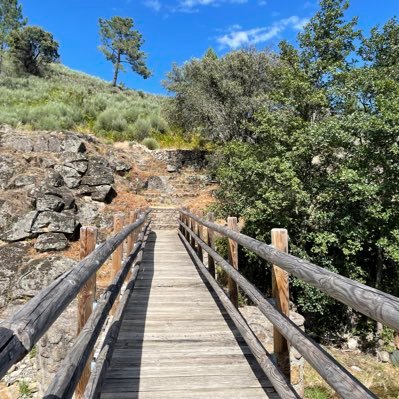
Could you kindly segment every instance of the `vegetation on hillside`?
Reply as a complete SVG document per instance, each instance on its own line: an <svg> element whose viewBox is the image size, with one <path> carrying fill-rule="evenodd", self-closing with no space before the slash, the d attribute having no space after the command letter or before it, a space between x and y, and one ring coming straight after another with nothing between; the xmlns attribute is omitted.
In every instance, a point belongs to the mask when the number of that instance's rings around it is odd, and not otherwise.
<svg viewBox="0 0 399 399"><path fill-rule="evenodd" d="M319 10L298 36L298 47L282 41L278 54L239 49L219 58L209 51L202 60L194 59L180 67L175 66L166 81L166 87L175 94L168 111L175 116L174 123L188 130L195 130L221 144L213 157L214 173L221 184L217 194L219 215L236 215L245 219L245 233L265 241L270 241L270 229L283 226L289 230L291 252L335 272L399 296L399 184L399 105L399 24L395 18L367 33L358 31L356 18L346 21L345 14L350 2L342 0L321 0ZM381 326L366 320L338 302L298 280L292 279L292 300L306 317L308 329L326 339L326 332L359 332L374 331L376 343L381 334ZM242 253L242 270L257 286L270 293L270 268L250 253Z"/></svg>

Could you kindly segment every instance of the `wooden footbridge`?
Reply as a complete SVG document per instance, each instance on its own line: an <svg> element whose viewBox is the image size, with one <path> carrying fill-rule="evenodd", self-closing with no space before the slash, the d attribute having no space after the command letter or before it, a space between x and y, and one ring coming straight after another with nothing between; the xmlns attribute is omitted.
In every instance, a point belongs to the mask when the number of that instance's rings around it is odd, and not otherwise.
<svg viewBox="0 0 399 399"><path fill-rule="evenodd" d="M288 274L296 276L356 310L394 329L399 331L399 299L331 272L287 253L288 236L284 229L274 229L271 246L237 232L235 218L228 218L228 228L214 223L212 216L205 218L180 209L179 229L151 231L151 210L141 208L140 212L132 212L126 226L121 215L115 216L114 235L96 248L96 228L81 228L81 261L43 290L0 326L0 377L4 376L8 370L30 352L35 344L72 301L77 297L79 313L78 336L55 377L49 384L44 398L102 398L106 399L230 398L300 398L302 393L294 390L290 382L290 347L295 347L343 399L365 399L377 397L292 322L288 317ZM273 299L267 299L238 272L238 244L271 263L273 270ZM267 352L240 313L238 307L238 286L274 326L274 356ZM95 279L96 273L112 254L113 281L96 300ZM214 233L228 238L229 256L227 260L215 251ZM229 278L227 290L215 281L216 266L224 271Z"/></svg>

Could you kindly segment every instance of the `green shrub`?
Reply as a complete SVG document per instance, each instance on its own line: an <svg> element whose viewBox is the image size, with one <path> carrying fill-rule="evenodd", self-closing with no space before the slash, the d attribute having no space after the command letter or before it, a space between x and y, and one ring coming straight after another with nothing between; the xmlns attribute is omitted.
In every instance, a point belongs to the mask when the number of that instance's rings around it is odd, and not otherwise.
<svg viewBox="0 0 399 399"><path fill-rule="evenodd" d="M140 108L136 107L130 107L124 111L124 116L128 123L135 123L139 117L140 115ZM128 107L130 106L128 105L127 105Z"/></svg>
<svg viewBox="0 0 399 399"><path fill-rule="evenodd" d="M134 137L137 141L141 141L148 137L150 135L151 131L151 126L150 122L146 119L139 118L135 123L133 127L134 131Z"/></svg>
<svg viewBox="0 0 399 399"><path fill-rule="evenodd" d="M165 119L164 119L158 114L152 114L149 119L150 120L151 126L154 130L159 132L162 133L166 133L169 129L168 123L167 123Z"/></svg>
<svg viewBox="0 0 399 399"><path fill-rule="evenodd" d="M101 113L98 117L94 126L95 131L105 131L122 132L127 130L128 124L126 120L123 116L121 112L117 109L111 108L112 109L107 109Z"/></svg>
<svg viewBox="0 0 399 399"><path fill-rule="evenodd" d="M155 150L160 148L159 144L154 138L146 137L142 142L143 145L147 147L147 148L151 150Z"/></svg>

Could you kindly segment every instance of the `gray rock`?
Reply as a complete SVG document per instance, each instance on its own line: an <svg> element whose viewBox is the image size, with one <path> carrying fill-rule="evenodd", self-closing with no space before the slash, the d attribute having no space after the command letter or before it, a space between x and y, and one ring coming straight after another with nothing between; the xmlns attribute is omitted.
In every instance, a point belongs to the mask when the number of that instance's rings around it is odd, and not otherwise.
<svg viewBox="0 0 399 399"><path fill-rule="evenodd" d="M18 274L17 273L18 267L25 262L25 259L28 255L28 250L30 249L30 245L26 243L13 243L0 246L0 264L2 265L0 269L0 308L3 308L11 299L12 291L13 287L12 283Z"/></svg>
<svg viewBox="0 0 399 399"><path fill-rule="evenodd" d="M16 135L12 133L11 133L7 135L6 135L2 141L2 146L7 147L14 150L26 152L31 152L33 149L33 140L25 135Z"/></svg>
<svg viewBox="0 0 399 399"><path fill-rule="evenodd" d="M40 197L38 197L36 203L36 207L37 211L43 212L44 211L54 211L58 212L62 211L65 205L63 201L59 196L55 195L44 195Z"/></svg>
<svg viewBox="0 0 399 399"><path fill-rule="evenodd" d="M86 151L86 147L83 141L73 133L66 133L66 137L64 143L64 151L66 152L70 152L81 153Z"/></svg>
<svg viewBox="0 0 399 399"><path fill-rule="evenodd" d="M64 153L61 157L62 163L63 161L64 166L74 169L80 173L80 174L84 174L87 171L88 167L88 163L87 156L83 153L71 153L67 152L69 153Z"/></svg>
<svg viewBox="0 0 399 399"><path fill-rule="evenodd" d="M39 214L34 223L31 230L35 233L40 233L55 232L68 234L72 234L75 232L77 225L76 217L74 213L70 211L66 211L59 213L51 211L46 211Z"/></svg>
<svg viewBox="0 0 399 399"><path fill-rule="evenodd" d="M8 186L9 182L13 176L14 175L15 169L13 165L13 161L12 157L8 156L0 156L0 189L4 189Z"/></svg>
<svg viewBox="0 0 399 399"><path fill-rule="evenodd" d="M112 158L110 163L112 170L120 175L124 175L132 169L131 165L126 162L123 161L115 158Z"/></svg>
<svg viewBox="0 0 399 399"><path fill-rule="evenodd" d="M69 243L67 239L64 234L60 233L47 233L41 235L38 237L34 246L35 249L41 252L52 251L57 251L62 250L68 247Z"/></svg>
<svg viewBox="0 0 399 399"><path fill-rule="evenodd" d="M390 356L389 352L385 351L377 351L377 359L382 362L384 363L388 363L390 360Z"/></svg>
<svg viewBox="0 0 399 399"><path fill-rule="evenodd" d="M47 177L47 181L48 185L55 187L59 187L63 186L65 182L64 181L61 175L57 172L53 170L50 170Z"/></svg>
<svg viewBox="0 0 399 399"><path fill-rule="evenodd" d="M54 168L55 172L59 173L62 177L64 181L66 186L69 188L75 188L79 186L81 182L81 176L80 174L76 169L62 165L56 165Z"/></svg>
<svg viewBox="0 0 399 399"><path fill-rule="evenodd" d="M347 344L348 349L352 350L356 350L358 348L359 344L357 339L353 337L352 337L348 339Z"/></svg>
<svg viewBox="0 0 399 399"><path fill-rule="evenodd" d="M28 186L32 186L36 184L36 178L35 176L27 175L21 175L17 176L11 181L7 187L9 189L17 189Z"/></svg>
<svg viewBox="0 0 399 399"><path fill-rule="evenodd" d="M110 203L116 195L116 193L112 186L108 185L104 185L100 186L96 186L94 191L92 192L91 196L94 201L105 202Z"/></svg>
<svg viewBox="0 0 399 399"><path fill-rule="evenodd" d="M147 188L148 188L148 180L145 180L138 177L134 177L136 178L133 178L130 184L131 190L136 193Z"/></svg>
<svg viewBox="0 0 399 399"><path fill-rule="evenodd" d="M48 146L47 150L50 152L54 152L58 153L63 151L63 147L61 138L58 136L54 135L50 135L48 138Z"/></svg>
<svg viewBox="0 0 399 399"><path fill-rule="evenodd" d="M32 198L36 199L36 201L44 196L55 196L60 198L64 204L64 209L71 209L71 210L75 209L75 199L73 193L66 187L53 187L49 185L44 185L40 187L31 191L29 194Z"/></svg>
<svg viewBox="0 0 399 399"><path fill-rule="evenodd" d="M167 172L172 173L178 172L179 168L176 165L168 164L166 168L167 168Z"/></svg>
<svg viewBox="0 0 399 399"><path fill-rule="evenodd" d="M111 185L114 183L114 179L112 169L111 169L107 160L103 158L99 157L94 157L89 160L88 168L86 173L82 180L81 184L91 186Z"/></svg>
<svg viewBox="0 0 399 399"><path fill-rule="evenodd" d="M157 190L163 190L165 189L165 185L164 181L161 177L157 176L151 176L148 180L148 189Z"/></svg>
<svg viewBox="0 0 399 399"><path fill-rule="evenodd" d="M9 242L19 241L24 239L36 237L36 233L31 230L39 214L35 211L32 211L22 216L17 216L12 218L8 226L0 232L0 239Z"/></svg>

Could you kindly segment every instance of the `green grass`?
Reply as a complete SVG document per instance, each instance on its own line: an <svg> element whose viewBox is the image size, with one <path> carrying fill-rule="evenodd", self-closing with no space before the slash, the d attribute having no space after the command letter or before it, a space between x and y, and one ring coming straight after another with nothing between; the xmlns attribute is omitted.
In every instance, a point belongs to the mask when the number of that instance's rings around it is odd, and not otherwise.
<svg viewBox="0 0 399 399"><path fill-rule="evenodd" d="M23 126L31 129L56 130L69 129L84 132L93 132L98 135L114 141L125 140L133 140L140 141L154 133L166 133L169 129L167 121L162 117L162 105L166 98L132 90L122 90L118 88L114 88L107 82L76 71L71 70L60 64L52 64L45 77L27 76L15 76L11 73L6 76L0 77L0 123L5 123L14 126Z"/></svg>
<svg viewBox="0 0 399 399"><path fill-rule="evenodd" d="M29 387L28 383L25 381L23 380L19 382L19 389L20 397L25 398L29 398L33 393L33 392Z"/></svg>

